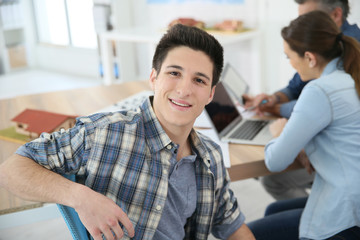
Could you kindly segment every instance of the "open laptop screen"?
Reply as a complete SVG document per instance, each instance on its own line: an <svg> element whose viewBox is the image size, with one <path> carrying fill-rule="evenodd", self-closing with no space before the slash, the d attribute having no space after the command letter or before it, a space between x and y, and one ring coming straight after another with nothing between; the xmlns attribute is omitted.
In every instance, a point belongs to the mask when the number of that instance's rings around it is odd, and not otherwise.
<svg viewBox="0 0 360 240"><path fill-rule="evenodd" d="M223 84L227 90L240 104L244 104L242 98L243 94L247 93L249 89L249 87L245 80L242 77L231 64L227 63L226 63L224 71L222 75L222 80Z"/></svg>
<svg viewBox="0 0 360 240"><path fill-rule="evenodd" d="M235 105L226 90L222 82L219 82L216 87L214 96L212 102L205 106L205 109L218 133L219 133L231 123L235 119L240 116L239 112L237 110Z"/></svg>

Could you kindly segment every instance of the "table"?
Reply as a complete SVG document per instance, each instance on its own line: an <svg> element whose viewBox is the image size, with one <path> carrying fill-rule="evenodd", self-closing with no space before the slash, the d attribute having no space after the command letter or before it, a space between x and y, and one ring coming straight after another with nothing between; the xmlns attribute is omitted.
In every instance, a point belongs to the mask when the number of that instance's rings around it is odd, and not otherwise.
<svg viewBox="0 0 360 240"><path fill-rule="evenodd" d="M22 96L9 99L0 100L0 130L11 126L11 119L26 108L31 108L35 109L59 112L71 115L88 115L130 96L144 90L151 90L147 81L128 82L106 86L100 86L88 88L61 91ZM264 162L264 146L256 146L233 144L229 144L230 160L231 166L228 170L232 181L234 181L266 175L271 173L266 168ZM0 214L41 206L40 203L29 202L16 197L4 189L0 189ZM0 139L0 163L6 160L21 144L6 141ZM297 164L293 164L289 169L295 169L301 167Z"/></svg>

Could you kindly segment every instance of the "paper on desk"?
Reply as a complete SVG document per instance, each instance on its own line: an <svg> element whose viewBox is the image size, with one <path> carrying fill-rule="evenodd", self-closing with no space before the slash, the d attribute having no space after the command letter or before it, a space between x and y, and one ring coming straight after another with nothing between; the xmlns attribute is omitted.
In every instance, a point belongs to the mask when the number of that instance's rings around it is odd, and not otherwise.
<svg viewBox="0 0 360 240"><path fill-rule="evenodd" d="M224 164L226 168L230 168L231 164L230 161L229 148L228 143L220 141L217 134L216 134L215 130L211 128L212 129L204 129L196 130L206 136L207 136L215 142L220 145L223 154L223 158Z"/></svg>
<svg viewBox="0 0 360 240"><path fill-rule="evenodd" d="M246 109L242 106L237 104L237 108L239 112L240 112L242 117L245 119L253 117L255 115L256 115L255 111L246 111Z"/></svg>

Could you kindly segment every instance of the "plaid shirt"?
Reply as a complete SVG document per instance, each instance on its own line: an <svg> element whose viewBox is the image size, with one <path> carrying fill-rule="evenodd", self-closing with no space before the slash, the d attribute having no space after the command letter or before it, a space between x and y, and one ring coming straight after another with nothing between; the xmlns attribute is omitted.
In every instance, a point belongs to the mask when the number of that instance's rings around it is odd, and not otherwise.
<svg viewBox="0 0 360 240"><path fill-rule="evenodd" d="M33 159L43 166L61 174L76 174L84 177L86 186L109 197L120 206L134 224L135 230L135 239L152 239L158 225L166 200L168 189L168 171L174 145L160 124L151 106L151 102L147 99L141 107L134 111L110 113L100 113L85 117L78 118L76 126L71 129L49 134L44 132L40 138L24 145L16 153ZM185 239L206 239L213 228L232 222L241 215L235 196L228 187L230 180L222 160L222 154L219 146L209 139L192 130L190 137L192 146L197 155L196 166L197 201L195 213L188 221L185 227L186 235Z"/></svg>

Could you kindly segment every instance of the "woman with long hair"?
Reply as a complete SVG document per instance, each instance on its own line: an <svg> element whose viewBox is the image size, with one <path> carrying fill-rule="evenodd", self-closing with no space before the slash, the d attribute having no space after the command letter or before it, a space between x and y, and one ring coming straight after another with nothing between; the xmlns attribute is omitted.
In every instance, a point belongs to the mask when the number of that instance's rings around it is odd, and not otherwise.
<svg viewBox="0 0 360 240"><path fill-rule="evenodd" d="M279 119L270 128L275 138L265 147L265 164L270 171L277 172L284 170L294 161L298 154L303 155L309 171L315 170L315 177L309 198L279 201L272 204L268 207L264 218L248 223L257 240L266 239L286 240L297 239L360 239L360 171L360 46L356 40L348 36L344 36L328 14L320 11L314 11L300 16L291 22L289 26L283 28L281 34L284 40L284 50L291 64L300 75L303 81L310 81L302 92L289 119Z"/></svg>

